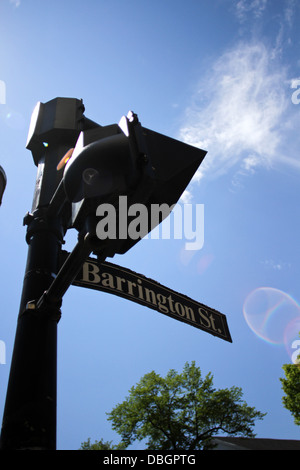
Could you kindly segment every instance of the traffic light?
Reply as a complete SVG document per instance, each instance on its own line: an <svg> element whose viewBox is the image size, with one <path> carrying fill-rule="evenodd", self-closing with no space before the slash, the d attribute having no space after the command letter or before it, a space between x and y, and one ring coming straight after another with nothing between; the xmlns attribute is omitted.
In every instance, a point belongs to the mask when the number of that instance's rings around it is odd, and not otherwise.
<svg viewBox="0 0 300 470"><path fill-rule="evenodd" d="M29 131L27 139L26 148L32 152L33 159L35 164L38 168L38 176L37 181L39 189L33 202L33 209L48 205L60 181L61 176L56 170L57 165L61 158L69 148L74 146L81 131L90 128L99 127L99 125L88 119L84 115L84 108L83 101L75 98L63 98L59 97L44 103L38 102L33 111L31 118Z"/></svg>
<svg viewBox="0 0 300 470"><path fill-rule="evenodd" d="M143 182L145 177L150 179L154 177L153 171L147 160L141 134L142 129L135 115L131 113L127 117L123 117L120 123L81 132L74 149L70 153L64 172L63 179L64 189L68 200L75 203L85 199L93 199L97 203L109 201L121 195L127 195Z"/></svg>
<svg viewBox="0 0 300 470"><path fill-rule="evenodd" d="M77 139L80 131L82 130L81 123L84 118L83 114L84 108L82 100L70 98L56 98L46 103L38 102L35 107L32 114L26 146L32 153L35 164L38 165L41 155L45 153L45 149L52 146L65 145L72 145Z"/></svg>
<svg viewBox="0 0 300 470"><path fill-rule="evenodd" d="M176 204L207 153L204 151L141 126L136 114L129 112L127 116L123 116L119 123L103 127L99 127L81 132L74 149L70 149L67 155L58 166L59 171L65 165L62 181L67 199L72 203L72 219L70 225L80 232L87 222L93 220L92 224L96 224L95 214L98 205L102 203L110 203L119 211L118 201L120 196L127 196L127 206L135 204L145 204L150 215L151 204L167 204L171 206ZM109 257L117 253L122 254L129 250L139 239L124 239L107 240ZM149 218L149 232L154 228Z"/></svg>

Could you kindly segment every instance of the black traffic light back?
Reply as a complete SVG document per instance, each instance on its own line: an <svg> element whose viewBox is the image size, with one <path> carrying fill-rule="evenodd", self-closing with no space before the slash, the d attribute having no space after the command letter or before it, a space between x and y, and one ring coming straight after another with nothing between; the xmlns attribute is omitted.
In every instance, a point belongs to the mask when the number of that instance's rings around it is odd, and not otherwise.
<svg viewBox="0 0 300 470"><path fill-rule="evenodd" d="M84 225L89 215L95 216L97 207L101 203L109 203L114 204L118 213L118 196L126 195L128 207L136 203L143 204L147 207L149 216L149 232L154 228L150 221L151 204L167 204L171 206L176 204L206 155L205 151L158 133L149 129L142 127L134 113L130 112L127 117L123 116L118 125L112 125L81 132L75 147L73 154L64 171L63 182L66 195L69 201L73 203L73 212L71 226L80 231ZM119 239L106 241L110 247L108 256L112 256L116 253L125 253L140 239L128 239Z"/></svg>
<svg viewBox="0 0 300 470"><path fill-rule="evenodd" d="M135 134L132 130L126 135L119 125L115 124L109 126L101 127L81 132L71 158L67 164L64 171L63 180L64 187L67 198L70 202L76 203L84 199L95 199L96 203L109 200L123 194L126 195L139 183L141 177L142 155L140 150L137 146L135 140Z"/></svg>
<svg viewBox="0 0 300 470"><path fill-rule="evenodd" d="M128 204L136 202L147 203L155 184L155 173L146 149L143 134L143 130L135 113L129 112L127 116L123 116L119 123L81 132L71 158L66 164L62 179L66 196L72 204L72 215L71 226L80 231L84 225L88 216L95 216L98 205L102 203L112 203L118 211L118 196L128 196Z"/></svg>
<svg viewBox="0 0 300 470"><path fill-rule="evenodd" d="M151 217L151 205L156 204L160 205L167 204L170 208L177 203L203 160L207 152L203 150L179 141L143 127L143 135L148 153L151 160L151 164L155 171L155 183L150 193L146 203L149 217L148 224L149 232L154 229L157 224ZM136 244L140 240L127 238L126 240L120 240L117 244L117 249L116 253L123 254ZM162 211L161 215L167 217L168 213ZM136 200L132 203L139 201ZM159 223L163 220L162 218Z"/></svg>
<svg viewBox="0 0 300 470"><path fill-rule="evenodd" d="M63 98L59 97L45 103L38 102L35 107L31 117L30 126L26 146L32 153L33 159L35 164L38 168L37 184L39 185L39 191L35 191L35 198L33 202L32 211L39 207L48 205L61 180L62 173L56 171L57 165L60 160L70 147L74 147L81 131L85 129L100 127L98 124L88 119L84 115L84 106L82 100L71 98Z"/></svg>
<svg viewBox="0 0 300 470"><path fill-rule="evenodd" d="M84 106L82 101L74 98L56 98L46 103L38 102L35 107L31 117L30 126L26 146L27 149L31 150L35 164L38 165L41 156L45 151L45 147L52 146L56 147L61 144L72 147L75 143L81 130L84 128L83 125L85 118L83 114L84 110Z"/></svg>

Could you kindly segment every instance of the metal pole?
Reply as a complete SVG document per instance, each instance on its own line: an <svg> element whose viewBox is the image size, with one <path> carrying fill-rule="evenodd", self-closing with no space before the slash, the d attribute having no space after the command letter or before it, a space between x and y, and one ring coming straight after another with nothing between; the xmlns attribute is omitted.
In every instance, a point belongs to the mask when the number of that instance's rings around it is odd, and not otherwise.
<svg viewBox="0 0 300 470"><path fill-rule="evenodd" d="M18 318L11 366L4 411L0 443L0 449L56 450L57 358L57 324L61 316L60 308L62 300L51 297L51 302L43 302L42 308L36 308L38 301L45 298L44 294L52 284L59 270L61 245L70 220L71 212L71 204L65 202L61 182L62 173L57 171L57 165L68 150L75 146L80 131L86 128L94 128L100 125L84 117L84 106L81 100L70 98L57 98L46 103L37 103L32 115L26 147L32 152L34 162L38 168L31 213L25 217L24 222L28 227L26 238L28 245L28 255ZM66 278L64 284L63 294L67 287Z"/></svg>
<svg viewBox="0 0 300 470"><path fill-rule="evenodd" d="M57 270L60 245L59 237L53 232L36 230L30 238L27 263L16 333L5 407L1 437L1 449L56 450L56 398L57 356L57 325L60 315L59 309L55 311L49 308L41 313L26 308L29 301L42 295L44 291L53 282L53 275ZM39 223L39 217L31 223Z"/></svg>
<svg viewBox="0 0 300 470"><path fill-rule="evenodd" d="M41 199L45 202L51 198L53 182L53 171L46 171L45 159L55 159L66 149L57 148L48 152L46 158L42 158L38 167L37 181L33 201L33 212L25 217L24 224L28 225L26 238L28 245L28 253L13 352L1 433L1 449L31 449L52 450L56 449L56 403L57 359L57 326L60 316L60 305L52 306L37 312L27 307L33 299L39 299L52 283L59 268L59 255L64 234L62 219L57 217L49 218L47 214L47 207L40 204ZM49 193L47 197L47 188Z"/></svg>

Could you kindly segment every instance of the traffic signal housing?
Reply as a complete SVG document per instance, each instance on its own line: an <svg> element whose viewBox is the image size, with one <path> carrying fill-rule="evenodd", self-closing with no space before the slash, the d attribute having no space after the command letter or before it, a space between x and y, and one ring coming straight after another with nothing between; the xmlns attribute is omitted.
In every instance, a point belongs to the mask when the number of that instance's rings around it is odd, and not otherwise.
<svg viewBox="0 0 300 470"><path fill-rule="evenodd" d="M80 232L83 228L87 231L86 222L96 225L96 210L99 204L108 203L113 204L118 214L119 208L119 196L127 196L127 206L135 204L143 204L147 207L149 216L149 232L154 228L150 219L151 204L167 204L171 207L176 204L206 155L206 151L184 143L141 126L136 114L129 112L127 116L123 116L118 124L95 128L81 132L74 149L70 150L62 178L65 193L68 201L72 203L72 218L70 226L75 228ZM117 253L122 255L140 240L128 238L105 240L108 256L113 256ZM99 241L99 247L103 245L103 241Z"/></svg>
<svg viewBox="0 0 300 470"><path fill-rule="evenodd" d="M136 115L132 113L121 119L120 123L88 130L81 133L70 158L66 164L63 177L64 188L68 201L76 203L85 199L93 200L97 203L110 201L121 195L127 195L135 188L143 182L145 177L149 180L154 177L153 170L148 163L141 135L142 129Z"/></svg>

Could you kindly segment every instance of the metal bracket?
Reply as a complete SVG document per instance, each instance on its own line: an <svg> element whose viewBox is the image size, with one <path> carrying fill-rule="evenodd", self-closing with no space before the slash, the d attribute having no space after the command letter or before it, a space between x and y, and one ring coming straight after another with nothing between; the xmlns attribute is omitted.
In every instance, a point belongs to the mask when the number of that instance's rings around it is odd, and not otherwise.
<svg viewBox="0 0 300 470"><path fill-rule="evenodd" d="M63 243L63 236L64 238L63 228L60 222L60 219L56 219L49 216L48 207L44 207L37 209L32 213L27 212L23 220L23 226L27 225L26 241L28 245L31 238L36 232L45 231L54 233L57 237L60 242Z"/></svg>
<svg viewBox="0 0 300 470"><path fill-rule="evenodd" d="M21 315L30 314L37 316L43 315L46 312L48 318L52 319L58 323L61 317L61 312L60 308L61 306L61 302L58 304L52 304L48 303L47 298L47 293L46 291L38 301L34 300L28 302L24 311Z"/></svg>

